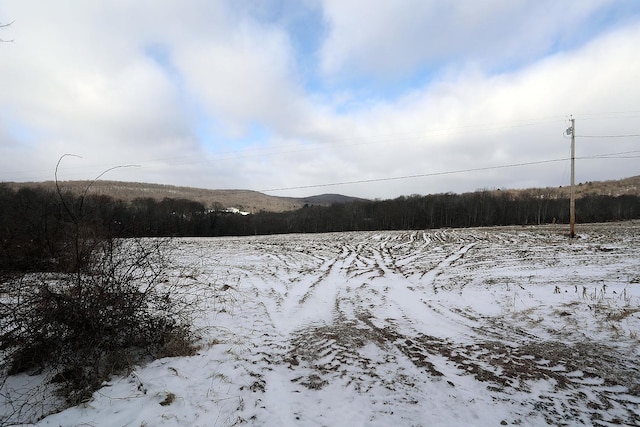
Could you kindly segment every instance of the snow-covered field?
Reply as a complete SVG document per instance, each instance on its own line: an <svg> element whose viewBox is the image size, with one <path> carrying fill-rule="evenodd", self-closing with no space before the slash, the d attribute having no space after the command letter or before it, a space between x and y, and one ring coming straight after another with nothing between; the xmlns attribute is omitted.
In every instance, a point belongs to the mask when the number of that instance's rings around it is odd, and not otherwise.
<svg viewBox="0 0 640 427"><path fill-rule="evenodd" d="M578 225L579 239L568 240L566 226L465 229L400 232L374 232L178 240L180 263L191 267L181 274L202 335L203 347L195 357L157 360L126 377L114 378L94 395L92 401L40 420L39 426L218 426L241 425L288 426L371 426L640 425L640 224Z"/></svg>

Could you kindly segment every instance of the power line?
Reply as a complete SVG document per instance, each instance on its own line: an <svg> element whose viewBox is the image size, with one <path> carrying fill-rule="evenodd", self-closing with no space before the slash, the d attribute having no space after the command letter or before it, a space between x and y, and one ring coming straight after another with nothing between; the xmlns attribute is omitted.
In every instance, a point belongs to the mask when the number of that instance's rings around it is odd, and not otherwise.
<svg viewBox="0 0 640 427"><path fill-rule="evenodd" d="M558 116L547 116L515 121L499 122L491 124L458 126L428 129L418 132L394 133L371 135L356 135L339 138L317 138L313 141L299 140L295 143L287 143L279 145L261 147L257 148L253 147L236 150L231 150L195 156L180 156L168 158L162 157L143 160L138 159L134 162L139 164L168 162L172 166L182 166L200 164L228 160L237 160L245 158L287 155L304 152L313 152L327 146L332 146L342 151L348 147L367 146L392 142L400 142L417 143L426 142L433 138L450 137L466 133L493 132L515 128L535 126L561 121ZM640 114L640 111L628 111L624 112L596 113L580 115L592 120L602 118L620 118L614 115L630 115ZM623 135L575 135L579 138L631 138L640 137L640 134L627 134ZM14 171L13 174L33 174L38 172L31 171ZM66 171L89 168L87 166L79 167L65 167ZM103 168L109 165L92 165L91 168ZM48 173L42 170L43 174Z"/></svg>
<svg viewBox="0 0 640 427"><path fill-rule="evenodd" d="M577 138L623 138L636 137L640 137L640 134L627 134L625 135L576 135Z"/></svg>
<svg viewBox="0 0 640 427"><path fill-rule="evenodd" d="M378 178L362 180L348 181L322 184L299 186L288 187L260 190L257 191L264 192L283 191L287 190L302 189L326 187L335 186L355 184L379 182L399 180L437 176L472 172L481 171L501 169L525 166L557 162L563 162L567 160L565 157L561 159L556 159L521 163L497 166L464 169L449 171L437 172L422 174L410 175L395 177Z"/></svg>
<svg viewBox="0 0 640 427"><path fill-rule="evenodd" d="M504 169L543 164L562 162L569 160L571 158L562 158L558 159L552 159L495 166L491 166L476 168L472 168L438 172L391 177L377 178L330 183L296 186L257 190L260 192L269 192L316 188L368 183L382 182L420 178L483 171ZM606 153L590 156L576 157L576 160L601 159L623 159L640 157L640 155L632 156L621 156L626 155L640 153L640 150L614 153Z"/></svg>
<svg viewBox="0 0 640 427"><path fill-rule="evenodd" d="M162 157L132 160L132 163L144 165L150 163L163 163L167 162L172 166L185 166L210 163L228 160L237 160L249 158L264 158L268 156L277 156L295 154L306 152L315 152L328 146L335 147L339 150L361 146L367 146L390 143L419 143L426 142L434 138L452 137L466 133L493 132L509 129L534 126L563 121L557 116L548 116L529 119L478 125L468 125L426 129L422 131L406 132L395 132L383 134L367 135L355 135L343 137L315 137L313 141L303 138L299 138L294 142L278 144L271 146L253 147L184 156ZM97 164L89 166L66 166L64 171L83 170L91 170L107 168L109 164ZM36 174L49 175L49 170L35 171L13 171L13 174Z"/></svg>
<svg viewBox="0 0 640 427"><path fill-rule="evenodd" d="M634 151L630 151L611 153L599 154L591 156L582 157L581 159L586 159L607 158L634 158L639 156L635 156L613 157L616 156L620 156L640 153L640 150L632 150Z"/></svg>
<svg viewBox="0 0 640 427"><path fill-rule="evenodd" d="M584 120L600 120L617 119L621 119L636 118L640 114L640 110L633 111L625 111L611 112L595 113L591 113L575 114L574 116Z"/></svg>

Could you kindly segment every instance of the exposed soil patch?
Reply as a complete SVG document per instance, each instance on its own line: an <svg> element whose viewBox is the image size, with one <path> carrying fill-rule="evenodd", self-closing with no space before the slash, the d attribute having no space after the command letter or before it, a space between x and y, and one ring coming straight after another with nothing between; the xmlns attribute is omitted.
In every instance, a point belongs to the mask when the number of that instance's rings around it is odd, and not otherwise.
<svg viewBox="0 0 640 427"><path fill-rule="evenodd" d="M429 378L446 380L450 386L455 384L437 366L432 359L437 358L456 367L462 375L472 375L476 381L485 383L488 391L509 394L515 391L529 393L536 382L543 381L553 385L550 394L538 396L530 411L544 410L548 422L562 426L577 416L576 404L589 408L588 418L593 422L601 421L640 424L640 414L636 411L640 397L640 364L634 358L621 354L615 349L596 343L586 341L570 344L557 341L540 342L527 340L515 346L496 340L482 340L464 344L422 334L407 336L388 326L381 328L374 325L367 313L355 319L337 319L331 325L310 325L296 332L291 341L291 349L286 359L291 369L298 369L299 362L305 362L306 374L293 380L310 389L319 390L336 380L351 376L350 381L358 383L362 392L369 390L365 385L379 381L378 368L403 355ZM372 360L361 354L360 350L371 343L386 355L384 360ZM628 407L626 418L607 418L606 411L619 406ZM411 382L406 378L398 377L398 381L411 386ZM585 385L591 386L589 395L583 391ZM388 389L395 389L391 383L386 383ZM558 404L558 396L563 398ZM558 411L557 404L563 409Z"/></svg>

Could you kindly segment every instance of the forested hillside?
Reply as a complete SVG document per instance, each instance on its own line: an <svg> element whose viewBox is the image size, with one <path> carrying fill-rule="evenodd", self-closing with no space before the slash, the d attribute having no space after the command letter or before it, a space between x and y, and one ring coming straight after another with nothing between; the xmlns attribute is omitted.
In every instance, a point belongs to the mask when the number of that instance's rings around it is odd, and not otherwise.
<svg viewBox="0 0 640 427"><path fill-rule="evenodd" d="M90 185L88 194L92 196L107 196L115 200L131 202L137 199L151 199L158 202L168 199L184 199L198 202L208 209L221 210L225 208L235 208L252 213L263 212L283 212L297 210L305 206L329 206L336 203L367 202L366 200L338 194L327 194L304 197L286 197L270 195L250 190L217 190L156 184L100 180L95 182L85 181L68 181L60 182L62 189L81 196ZM575 187L577 199L586 196L620 196L625 195L640 196L640 175L619 180L580 182ZM569 187L560 186L535 189L483 189L477 191L500 197L506 193L513 197L541 197L549 199L569 198ZM52 180L43 182L16 182L4 183L8 188L17 191L23 188L55 190L55 184Z"/></svg>
<svg viewBox="0 0 640 427"><path fill-rule="evenodd" d="M341 195L329 194L299 198L274 196L250 190L231 189L217 190L198 188L156 184L100 180L95 182L87 181L69 181L59 182L62 188L76 195L82 195L89 186L88 194L94 196L107 196L115 200L131 202L137 199L150 199L159 202L165 199L180 199L191 200L202 204L205 208L219 210L227 208L235 208L252 213L263 211L280 212L295 210L307 205L318 205L327 206L333 203L345 203L361 199ZM25 188L35 189L42 188L54 191L55 187L55 181L44 182L6 183L8 187L16 191Z"/></svg>

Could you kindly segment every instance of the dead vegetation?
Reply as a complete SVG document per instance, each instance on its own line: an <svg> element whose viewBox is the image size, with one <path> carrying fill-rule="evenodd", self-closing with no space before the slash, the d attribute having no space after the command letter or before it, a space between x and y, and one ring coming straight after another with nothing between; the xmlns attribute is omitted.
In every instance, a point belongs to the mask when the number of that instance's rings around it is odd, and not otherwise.
<svg viewBox="0 0 640 427"><path fill-rule="evenodd" d="M33 421L50 409L38 409L31 390L19 391L3 388L7 377L22 374L45 376L40 388L51 390L69 406L88 400L96 389L112 375L129 371L135 365L155 358L192 355L195 351L195 339L185 300L180 299L179 284L171 275L174 270L171 241L164 239L115 239L84 220L83 196L76 199L58 189L59 202L67 215L62 241L55 243L66 249L56 261L58 272L15 273L0 284L0 394L6 405L14 408L13 412L0 419L0 425Z"/></svg>

